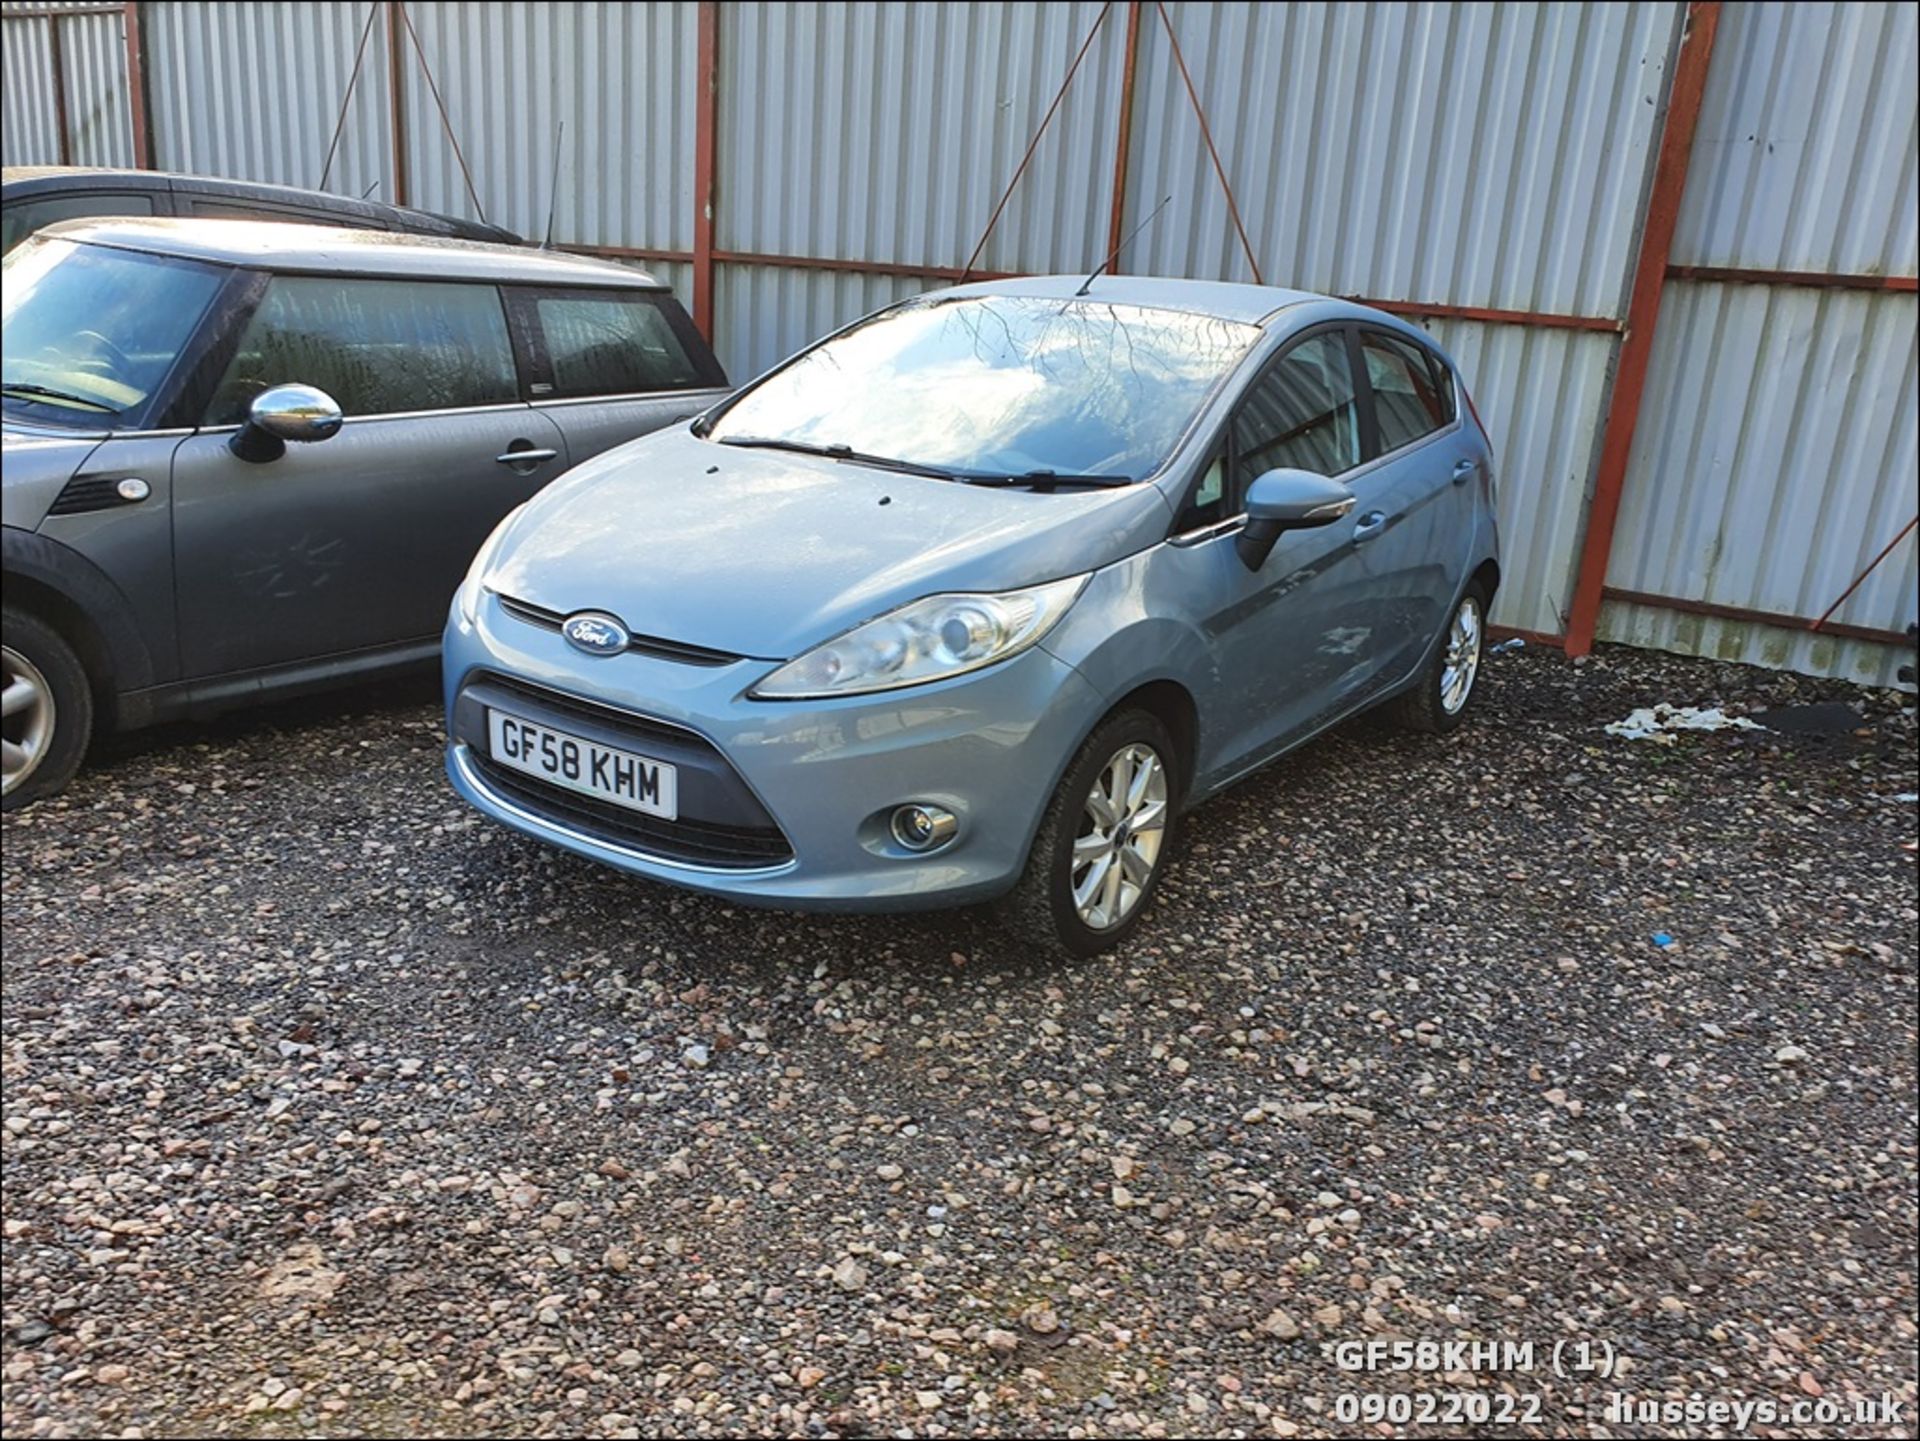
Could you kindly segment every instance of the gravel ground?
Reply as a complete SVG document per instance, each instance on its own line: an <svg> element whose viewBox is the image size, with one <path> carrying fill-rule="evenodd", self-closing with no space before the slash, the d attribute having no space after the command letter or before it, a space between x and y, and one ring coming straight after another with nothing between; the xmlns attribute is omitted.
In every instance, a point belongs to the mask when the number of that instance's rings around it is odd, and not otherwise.
<svg viewBox="0 0 1920 1441"><path fill-rule="evenodd" d="M1357 722L1198 812L1150 928L1122 954L1059 968L1012 955L978 916L838 920L752 912L618 877L480 822L456 804L439 774L439 720L424 692L254 715L117 742L70 793L5 821L4 1422L8 1435L143 1434L1332 1434L1341 1392L1539 1396L1539 1421L1500 1434L1712 1434L1713 1426L1604 1423L1604 1398L1904 1399L1900 1422L1796 1433L1912 1435L1916 1393L1916 924L1914 719L1903 698L1709 663L1606 650L1584 666L1532 649L1491 661L1477 723L1445 742ZM1598 727L1654 700L1755 708L1824 699L1856 707L1860 731L1826 738L1723 731L1657 745L1609 738ZM1534 1371L1411 1376L1341 1372L1328 1342L1391 1338L1534 1341ZM1556 1380L1551 1345L1585 1340L1619 1358L1615 1382Z"/></svg>

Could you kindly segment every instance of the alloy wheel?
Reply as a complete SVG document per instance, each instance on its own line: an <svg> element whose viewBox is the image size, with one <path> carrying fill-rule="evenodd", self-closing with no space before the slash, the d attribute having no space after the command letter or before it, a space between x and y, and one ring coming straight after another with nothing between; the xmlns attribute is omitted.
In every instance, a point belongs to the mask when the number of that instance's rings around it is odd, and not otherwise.
<svg viewBox="0 0 1920 1441"><path fill-rule="evenodd" d="M1440 683L1440 702L1448 715L1459 714L1471 695L1482 653L1483 626L1479 599L1472 594L1462 599L1450 625Z"/></svg>
<svg viewBox="0 0 1920 1441"><path fill-rule="evenodd" d="M0 647L0 793L11 793L31 776L51 748L57 712L51 688L42 672L31 661L10 647Z"/></svg>
<svg viewBox="0 0 1920 1441"><path fill-rule="evenodd" d="M1073 848L1070 876L1073 903L1081 920L1093 930L1109 930L1125 922L1143 898L1161 854L1168 820L1168 774L1162 758L1150 745L1134 742L1117 751L1098 775L1086 800Z"/></svg>

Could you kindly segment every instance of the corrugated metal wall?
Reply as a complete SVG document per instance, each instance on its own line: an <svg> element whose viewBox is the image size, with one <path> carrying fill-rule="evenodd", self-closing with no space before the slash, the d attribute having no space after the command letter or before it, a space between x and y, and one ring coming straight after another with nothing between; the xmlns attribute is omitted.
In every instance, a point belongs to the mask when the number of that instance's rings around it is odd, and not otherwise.
<svg viewBox="0 0 1920 1441"><path fill-rule="evenodd" d="M1621 316L1679 11L1670 4L1522 6L1181 4L1169 10L1267 281L1331 293L1617 318ZM1142 34L1138 141L1129 208L1141 213L1169 193L1175 202L1144 236L1134 264L1153 272L1251 280L1172 52L1150 6Z"/></svg>
<svg viewBox="0 0 1920 1441"><path fill-rule="evenodd" d="M60 155L50 38L51 20L19 18L4 22L4 45L0 47L4 68L4 95L0 97L0 117L5 121L0 131L0 160L9 165L58 163Z"/></svg>
<svg viewBox="0 0 1920 1441"><path fill-rule="evenodd" d="M1919 477L1915 294L1669 279L1608 570L1608 585L1623 590L1806 619L1818 618L1915 513ZM1920 57L1920 11L1909 5L1728 5L1722 19L1672 258L1675 265L1912 277L1920 257L1920 129L1913 98ZM1902 657L1899 648L1645 605L1609 602L1601 614L1603 638L1889 684ZM1914 620L1920 549L1909 536L1834 616L1834 622L1896 633Z"/></svg>
<svg viewBox="0 0 1920 1441"><path fill-rule="evenodd" d="M1102 6L1087 0L1059 4L917 3L729 4L721 10L722 96L718 150L717 245L726 250L944 266L962 266ZM1117 11L1110 15L979 262L980 269L1043 272L1091 266L1105 248L1125 22ZM751 367L774 357L743 357Z"/></svg>
<svg viewBox="0 0 1920 1441"><path fill-rule="evenodd" d="M403 46L404 131L408 138L408 203L452 214L477 214L427 80L432 75L469 163L485 218L536 238L543 234L554 185L554 148L561 144L554 237L560 243L686 249L692 245L696 4L413 3L406 6L430 68L423 73L409 46Z"/></svg>
<svg viewBox="0 0 1920 1441"><path fill-rule="evenodd" d="M386 96L386 30L378 16L368 32L369 4L159 3L144 6L156 167L309 187L318 185L363 32L367 36L365 58L346 115L327 188L340 193L392 199L391 137Z"/></svg>
<svg viewBox="0 0 1920 1441"><path fill-rule="evenodd" d="M1915 84L1920 8L1910 5L1797 0L1794 4L1731 3L1723 14L1676 237L1674 261L1681 264L1823 272L1914 275L1920 259L1920 152L1916 151Z"/></svg>
<svg viewBox="0 0 1920 1441"><path fill-rule="evenodd" d="M1190 75L1202 98L1264 280L1361 298L1620 319L1681 10L1670 4L1533 6L1187 4L1168 7ZM1431 328L1461 363L1501 453L1501 520L1508 560L1496 618L1504 624L1557 635L1562 629L1616 340L1607 334L1450 319ZM1128 265L1152 273L1252 279L1164 28L1150 6L1143 24L1129 213L1142 217L1167 194L1174 202L1142 235Z"/></svg>
<svg viewBox="0 0 1920 1441"><path fill-rule="evenodd" d="M1429 322L1463 366L1500 451L1507 578L1496 620L1543 634L1563 631L1684 4L1192 4L1167 7L1266 280L1390 302L1534 314L1530 324L1480 313ZM941 281L888 267L961 267L1081 45L1100 22L1079 74L976 265L999 272L1090 267L1106 247L1129 6L1074 3L725 3L718 6L715 346L735 376L748 376L855 316ZM165 2L143 5L157 165L310 185L317 181L362 33L367 52L328 187L490 218L532 235L545 229L555 135L564 124L553 234L561 244L665 252L643 261L687 294L692 286L699 5L408 3L427 69L400 32L401 164L393 154L389 5ZM1914 297L1670 280L1614 547L1611 586L1714 604L1815 615L1898 527L1914 490ZM1910 5L1726 4L1672 259L1680 265L1913 275L1916 259L1915 11ZM1249 276L1156 5L1141 14L1125 223L1174 198L1122 261L1125 268L1206 277ZM1603 635L1866 677L1890 674L1897 653L1608 603ZM68 18L68 105L77 161L125 161L131 152L118 15ZM6 159L54 159L45 20L7 21ZM1915 614L1912 543L1839 616L1852 624L1897 629ZM473 168L474 203L446 130L451 126ZM879 270L809 268L770 257L809 257Z"/></svg>
<svg viewBox="0 0 1920 1441"><path fill-rule="evenodd" d="M124 16L118 12L82 12L55 19L44 14L7 20L4 29L4 97L0 101L0 164L53 164L61 161L54 74L52 28L59 25L68 139L67 164L109 166L133 164L134 156L127 88ZM86 0L70 0L59 5L34 5L34 11L81 9ZM0 13L21 7L7 4Z"/></svg>

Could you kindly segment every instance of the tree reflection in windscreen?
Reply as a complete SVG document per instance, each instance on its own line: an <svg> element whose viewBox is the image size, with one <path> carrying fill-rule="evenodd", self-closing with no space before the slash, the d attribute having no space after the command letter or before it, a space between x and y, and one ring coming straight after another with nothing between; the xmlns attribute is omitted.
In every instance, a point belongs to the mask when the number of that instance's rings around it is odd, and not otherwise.
<svg viewBox="0 0 1920 1441"><path fill-rule="evenodd" d="M1141 478L1163 465L1211 388L1244 356L1260 332L1250 325L1178 311L1086 300L990 296L926 301L891 310L817 347L743 397L715 425L715 439L774 438L820 446L833 445L964 473L1017 476L1036 471Z"/></svg>

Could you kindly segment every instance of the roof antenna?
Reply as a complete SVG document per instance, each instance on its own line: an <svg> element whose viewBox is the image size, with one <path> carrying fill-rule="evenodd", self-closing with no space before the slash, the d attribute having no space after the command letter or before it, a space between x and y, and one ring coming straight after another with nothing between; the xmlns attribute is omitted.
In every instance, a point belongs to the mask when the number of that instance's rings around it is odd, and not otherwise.
<svg viewBox="0 0 1920 1441"><path fill-rule="evenodd" d="M1173 196L1169 193L1139 225L1134 228L1094 270L1075 293L1076 298L1087 296L1093 280L1113 262L1127 244L1153 221L1171 200Z"/></svg>
<svg viewBox="0 0 1920 1441"><path fill-rule="evenodd" d="M564 121L559 121L557 128L553 154L552 177L550 187L549 208L542 249L549 249L553 247L552 235L557 198L561 144L564 133Z"/></svg>

